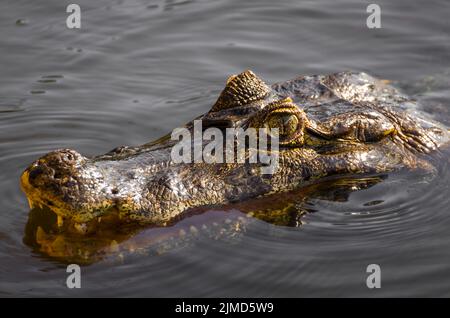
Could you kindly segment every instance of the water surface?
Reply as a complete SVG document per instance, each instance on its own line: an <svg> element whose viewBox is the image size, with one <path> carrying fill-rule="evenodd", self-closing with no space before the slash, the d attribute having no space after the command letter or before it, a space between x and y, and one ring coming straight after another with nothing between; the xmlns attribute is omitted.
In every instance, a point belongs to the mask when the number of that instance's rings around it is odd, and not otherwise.
<svg viewBox="0 0 450 318"><path fill-rule="evenodd" d="M351 296L450 296L450 176L447 161L438 162L435 174L404 172L392 174L372 187L352 193L346 200L333 201L317 198L307 201L308 208L316 212L306 215L302 227L279 226L256 220L236 239L203 239L159 255L136 256L119 262L102 261L82 268L82 289L70 290L65 287L65 264L44 257L22 242L29 211L26 200L19 188L19 176L27 165L41 155L56 148L71 147L86 155L101 154L121 144L137 145L158 137L209 109L230 74L252 69L269 83L288 79L303 74L326 73L347 70L364 71L379 77L394 80L406 91L420 100L425 110L445 124L450 125L450 19L449 1L378 1L382 9L382 28L370 30L366 27L366 1L313 1L121 0L77 1L82 10L82 30L68 30L65 25L65 3L55 0L35 1L3 0L0 5L0 193L0 296ZM382 289L370 291L366 286L366 265L378 263L382 270Z"/></svg>

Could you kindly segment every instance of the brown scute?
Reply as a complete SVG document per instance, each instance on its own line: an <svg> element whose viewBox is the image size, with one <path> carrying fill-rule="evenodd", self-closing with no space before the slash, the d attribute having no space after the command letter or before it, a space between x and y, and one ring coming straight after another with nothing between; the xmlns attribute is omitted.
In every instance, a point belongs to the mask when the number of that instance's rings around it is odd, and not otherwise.
<svg viewBox="0 0 450 318"><path fill-rule="evenodd" d="M226 86L220 95L218 99L210 111L215 112L221 110L245 105L265 98L270 93L271 89L258 77L251 71L247 70L237 75L230 77L227 82Z"/></svg>

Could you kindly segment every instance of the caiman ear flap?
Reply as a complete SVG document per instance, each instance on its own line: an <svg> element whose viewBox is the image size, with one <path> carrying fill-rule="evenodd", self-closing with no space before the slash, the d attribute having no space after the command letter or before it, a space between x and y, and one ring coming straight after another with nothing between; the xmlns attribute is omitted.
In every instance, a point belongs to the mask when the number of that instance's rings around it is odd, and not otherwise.
<svg viewBox="0 0 450 318"><path fill-rule="evenodd" d="M244 105L263 99L270 93L271 89L259 78L251 71L248 70L238 75L234 75L228 78L226 86L220 95L218 99L210 111L212 112Z"/></svg>

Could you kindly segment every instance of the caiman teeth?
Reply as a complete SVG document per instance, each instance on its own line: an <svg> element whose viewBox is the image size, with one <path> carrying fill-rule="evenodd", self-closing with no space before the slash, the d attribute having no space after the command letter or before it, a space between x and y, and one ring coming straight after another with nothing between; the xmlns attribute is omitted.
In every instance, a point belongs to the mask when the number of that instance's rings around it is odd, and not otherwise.
<svg viewBox="0 0 450 318"><path fill-rule="evenodd" d="M110 248L112 252L118 252L119 250L119 246L116 240L112 240L110 244Z"/></svg>
<svg viewBox="0 0 450 318"><path fill-rule="evenodd" d="M36 242L39 244L41 244L46 241L48 237L47 233L43 230L41 226L38 226L37 230L36 231Z"/></svg>
<svg viewBox="0 0 450 318"><path fill-rule="evenodd" d="M32 200L31 199L27 197L27 199L30 209L33 209L34 208L34 204Z"/></svg>
<svg viewBox="0 0 450 318"><path fill-rule="evenodd" d="M198 234L198 230L195 226L191 225L189 229L191 233L195 235Z"/></svg>
<svg viewBox="0 0 450 318"><path fill-rule="evenodd" d="M88 228L86 223L76 223L75 222L74 227L78 232L78 233L82 234L86 234Z"/></svg>
<svg viewBox="0 0 450 318"><path fill-rule="evenodd" d="M62 216L58 215L57 218L57 226L60 228L63 226L64 220Z"/></svg>

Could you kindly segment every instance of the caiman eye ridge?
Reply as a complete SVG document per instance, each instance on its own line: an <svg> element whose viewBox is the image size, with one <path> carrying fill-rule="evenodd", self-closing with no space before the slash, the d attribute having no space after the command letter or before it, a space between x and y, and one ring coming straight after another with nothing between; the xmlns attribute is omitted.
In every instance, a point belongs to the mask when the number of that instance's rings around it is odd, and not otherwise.
<svg viewBox="0 0 450 318"><path fill-rule="evenodd" d="M225 88L212 108L210 112L246 105L264 99L272 91L264 82L255 75L252 71L248 70L238 75L231 76L228 80Z"/></svg>
<svg viewBox="0 0 450 318"><path fill-rule="evenodd" d="M61 149L50 152L30 165L21 175L21 186L32 207L46 206L56 214L60 224L73 224L80 231L94 236L99 223L104 228L122 228L126 225L166 225L179 218L192 208L225 204L293 190L303 186L314 180L318 181L330 176L342 176L373 173L384 173L398 169L433 169L431 156L449 143L450 137L447 127L422 115L414 106L415 100L400 93L393 87L364 73L346 72L325 75L303 76L269 86L251 71L246 71L230 78L211 110L195 120L205 119L205 126L220 132L230 128L244 130L248 127L261 128L278 128L280 151L267 150L267 154L275 154L278 159L278 168L270 175L262 174L263 162L175 162L170 153L176 143L170 134L153 142L134 147L121 147L104 155L88 158L71 149ZM187 146L195 149L194 120L183 126L194 138ZM225 159L227 150L233 148L224 143L223 150Z"/></svg>

